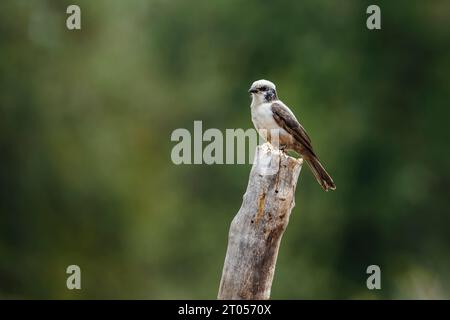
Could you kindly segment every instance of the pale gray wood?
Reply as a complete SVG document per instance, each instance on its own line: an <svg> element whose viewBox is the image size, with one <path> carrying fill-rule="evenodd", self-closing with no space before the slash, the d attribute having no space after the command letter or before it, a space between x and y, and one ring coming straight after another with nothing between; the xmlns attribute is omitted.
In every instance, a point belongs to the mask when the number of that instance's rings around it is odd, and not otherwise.
<svg viewBox="0 0 450 320"><path fill-rule="evenodd" d="M249 181L242 205L239 211L232 221L229 232L228 246L217 299L269 299L280 242L284 232L288 224L291 211L295 204L295 190L298 178L302 165L302 159L295 159L272 147L268 142L256 148L255 159L250 174Z"/></svg>

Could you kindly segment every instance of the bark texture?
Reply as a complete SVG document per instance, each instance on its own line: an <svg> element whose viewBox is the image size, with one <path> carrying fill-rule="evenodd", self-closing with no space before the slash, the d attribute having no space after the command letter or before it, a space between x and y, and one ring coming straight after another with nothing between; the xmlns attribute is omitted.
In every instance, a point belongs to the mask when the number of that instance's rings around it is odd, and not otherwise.
<svg viewBox="0 0 450 320"><path fill-rule="evenodd" d="M232 221L229 232L228 246L218 295L218 299L269 299L280 242L283 234L288 224L291 211L295 204L295 190L298 178L302 165L302 160L290 157L267 143L257 147L254 163L250 174L249 181L242 205L239 211Z"/></svg>

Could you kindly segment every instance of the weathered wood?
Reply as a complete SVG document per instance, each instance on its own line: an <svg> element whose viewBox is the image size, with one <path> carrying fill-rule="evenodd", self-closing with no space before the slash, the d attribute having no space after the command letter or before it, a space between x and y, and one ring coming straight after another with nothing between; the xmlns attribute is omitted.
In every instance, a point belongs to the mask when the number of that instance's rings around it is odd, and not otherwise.
<svg viewBox="0 0 450 320"><path fill-rule="evenodd" d="M291 211L295 204L295 188L302 165L302 159L297 160L274 148L269 143L257 147L248 185L241 208L232 221L229 232L228 246L218 295L218 299L269 299L280 242L283 234L288 224Z"/></svg>

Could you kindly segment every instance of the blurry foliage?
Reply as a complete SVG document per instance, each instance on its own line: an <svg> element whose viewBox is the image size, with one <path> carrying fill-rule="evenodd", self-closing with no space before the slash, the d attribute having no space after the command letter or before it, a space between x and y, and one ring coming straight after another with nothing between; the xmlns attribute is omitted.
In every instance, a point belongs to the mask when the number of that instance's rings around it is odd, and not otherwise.
<svg viewBox="0 0 450 320"><path fill-rule="evenodd" d="M312 137L316 149L338 185L335 192L323 193L306 167L301 174L295 208L281 247L272 293L272 298L450 298L450 219L449 112L450 29L448 24L450 1L377 1L382 9L382 31L369 31L365 28L367 1L292 1L168 1L120 0L76 1L82 8L82 32L69 32L65 27L65 8L72 2L55 0L3 0L0 5L0 298L216 298L225 252L229 224L239 208L248 178L250 165L176 166L170 161L170 133L181 126L192 130L194 120L203 120L204 128L251 128L248 87L255 79L266 78L276 82L280 97L290 105ZM367 291L365 269L370 263L382 266L382 291ZM67 291L65 268L71 264L81 265L82 292Z"/></svg>

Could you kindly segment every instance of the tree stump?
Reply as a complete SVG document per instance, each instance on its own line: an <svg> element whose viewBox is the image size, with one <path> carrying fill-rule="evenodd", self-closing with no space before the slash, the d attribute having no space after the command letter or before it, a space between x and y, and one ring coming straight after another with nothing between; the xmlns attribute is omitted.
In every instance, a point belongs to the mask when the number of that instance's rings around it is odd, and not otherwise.
<svg viewBox="0 0 450 320"><path fill-rule="evenodd" d="M302 159L294 159L278 149L273 148L271 144L266 143L256 148L255 159L250 174L249 181L242 205L239 211L232 221L229 232L228 246L223 269L218 296L218 299L246 299L250 300L263 299L269 299L280 242L284 232L288 224L291 211L295 204L295 191L298 178L303 163Z"/></svg>

